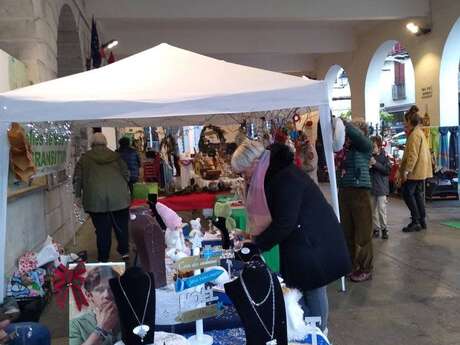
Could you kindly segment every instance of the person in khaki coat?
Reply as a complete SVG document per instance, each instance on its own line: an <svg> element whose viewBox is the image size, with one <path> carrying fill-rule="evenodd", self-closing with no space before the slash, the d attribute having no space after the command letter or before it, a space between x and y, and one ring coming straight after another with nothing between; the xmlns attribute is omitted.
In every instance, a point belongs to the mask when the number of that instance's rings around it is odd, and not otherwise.
<svg viewBox="0 0 460 345"><path fill-rule="evenodd" d="M129 236L128 232L129 216L129 208L131 201L128 185L129 177L129 169L118 153L114 152L107 147L107 141L103 133L94 133L92 140L92 148L80 158L76 165L73 179L74 191L77 203L81 203L85 211L89 213L96 230L98 257L98 262L107 262L110 256L112 227L114 229L118 244L117 250L124 261L129 262Z"/></svg>
<svg viewBox="0 0 460 345"><path fill-rule="evenodd" d="M433 176L432 170L431 157L427 141L421 126L422 119L416 111L409 111L405 116L405 124L408 135L406 146L399 170L400 183L402 186L402 194L405 202L411 214L411 223L402 229L405 232L419 231L427 228L426 221L424 187L425 180Z"/></svg>

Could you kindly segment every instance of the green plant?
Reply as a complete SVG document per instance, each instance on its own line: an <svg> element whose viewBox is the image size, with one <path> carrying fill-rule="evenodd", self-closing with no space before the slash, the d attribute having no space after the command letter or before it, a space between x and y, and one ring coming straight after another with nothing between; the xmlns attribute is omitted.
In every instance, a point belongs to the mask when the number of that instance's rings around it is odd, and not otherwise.
<svg viewBox="0 0 460 345"><path fill-rule="evenodd" d="M340 118L346 120L350 121L352 118L352 112L350 109L349 111L341 113L340 116Z"/></svg>
<svg viewBox="0 0 460 345"><path fill-rule="evenodd" d="M386 123L391 123L395 121L395 115L393 114L391 114L385 111L381 110L380 113L380 119Z"/></svg>

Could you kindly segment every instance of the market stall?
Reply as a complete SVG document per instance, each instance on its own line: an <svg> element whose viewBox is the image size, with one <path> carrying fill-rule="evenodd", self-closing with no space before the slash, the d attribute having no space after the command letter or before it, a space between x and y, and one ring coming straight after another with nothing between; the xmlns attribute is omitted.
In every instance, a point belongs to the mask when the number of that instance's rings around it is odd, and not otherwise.
<svg viewBox="0 0 460 345"><path fill-rule="evenodd" d="M234 124L235 116L255 112L295 108L305 106L319 107L323 139L331 185L333 206L338 216L338 203L335 179L329 107L326 83L234 64L204 56L164 44L153 48L99 69L86 72L5 93L0 95L0 160L8 161L9 151L7 131L12 122L70 121L76 127L94 127L98 126L133 127L204 124L211 120L217 124ZM8 164L2 164L0 174L0 255L4 258L6 247L6 233ZM0 266L0 299L4 298L4 268Z"/></svg>

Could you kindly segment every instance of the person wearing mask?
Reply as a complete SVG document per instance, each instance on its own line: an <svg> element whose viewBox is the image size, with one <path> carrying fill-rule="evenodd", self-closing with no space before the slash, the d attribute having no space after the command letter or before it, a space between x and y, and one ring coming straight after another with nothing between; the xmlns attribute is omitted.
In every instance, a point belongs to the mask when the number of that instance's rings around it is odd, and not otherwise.
<svg viewBox="0 0 460 345"><path fill-rule="evenodd" d="M343 233L337 218L333 210L314 181L294 164L294 154L285 144L275 143L267 151L262 144L255 141L245 140L236 150L232 157L231 164L234 171L243 175L249 186L246 195L246 204L250 227L251 238L261 251L267 251L279 244L280 252L280 272L288 287L298 288L303 294L306 316L320 316L322 320L321 328L326 330L328 315L328 303L326 285L348 273L352 269Z"/></svg>
<svg viewBox="0 0 460 345"><path fill-rule="evenodd" d="M129 172L126 164L119 154L107 148L107 141L103 133L95 133L92 138L91 150L84 154L76 164L73 180L74 191L77 204L81 204L84 210L89 213L96 231L98 255L98 262L109 262L112 236L112 228L114 228L118 244L117 251L125 262L129 263L129 236L128 232L129 216L129 208L131 199L128 187Z"/></svg>
<svg viewBox="0 0 460 345"><path fill-rule="evenodd" d="M120 332L118 312L111 289L109 285L109 279L116 278L120 275L109 266L101 266L89 270L83 286L83 290L89 302L89 306L88 311L70 321L69 330L69 345L112 345L121 338Z"/></svg>
<svg viewBox="0 0 460 345"><path fill-rule="evenodd" d="M405 116L405 129L408 137L399 170L399 179L398 184L401 185L403 198L411 214L411 220L410 224L403 228L402 232L408 232L419 231L427 228L426 222L425 201L424 188L425 180L433 176L431 160L431 156L426 138L421 127L422 119L416 111L409 111Z"/></svg>
<svg viewBox="0 0 460 345"><path fill-rule="evenodd" d="M389 194L389 177L391 166L389 159L383 148L383 139L379 136L375 136L371 138L373 145L373 155L370 161L370 171L372 186L371 190L373 213L373 237L376 238L380 237L381 232L381 239L388 239L387 214L387 197Z"/></svg>
<svg viewBox="0 0 460 345"><path fill-rule="evenodd" d="M337 167L339 194L340 215L345 236L353 265L353 272L350 276L350 280L354 282L362 282L372 278L373 261L372 232L373 231L371 197L370 193L371 187L371 180L369 170L369 164L372 154L373 147L367 136L367 126L365 122L348 123L345 123L345 144L343 149L338 155L340 158Z"/></svg>
<svg viewBox="0 0 460 345"><path fill-rule="evenodd" d="M139 172L141 165L141 160L139 154L136 149L132 148L130 145L130 139L127 137L123 137L119 139L119 147L117 151L121 157L127 165L130 174L129 175L128 185L132 195L134 185L139 179Z"/></svg>

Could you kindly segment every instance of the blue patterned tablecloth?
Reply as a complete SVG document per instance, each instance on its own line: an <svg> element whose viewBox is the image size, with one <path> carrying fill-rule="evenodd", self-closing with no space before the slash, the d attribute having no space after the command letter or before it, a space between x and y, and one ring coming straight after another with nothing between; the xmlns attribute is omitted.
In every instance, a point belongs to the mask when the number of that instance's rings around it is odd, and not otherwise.
<svg viewBox="0 0 460 345"><path fill-rule="evenodd" d="M205 333L213 337L213 345L246 345L246 339L245 332L243 328L233 328L231 329L221 330L217 330L206 332ZM296 343L307 344L311 344L311 336L308 336L306 340L300 341L296 341ZM318 336L318 345L330 345ZM183 335L187 338L193 335L193 333L191 334Z"/></svg>

